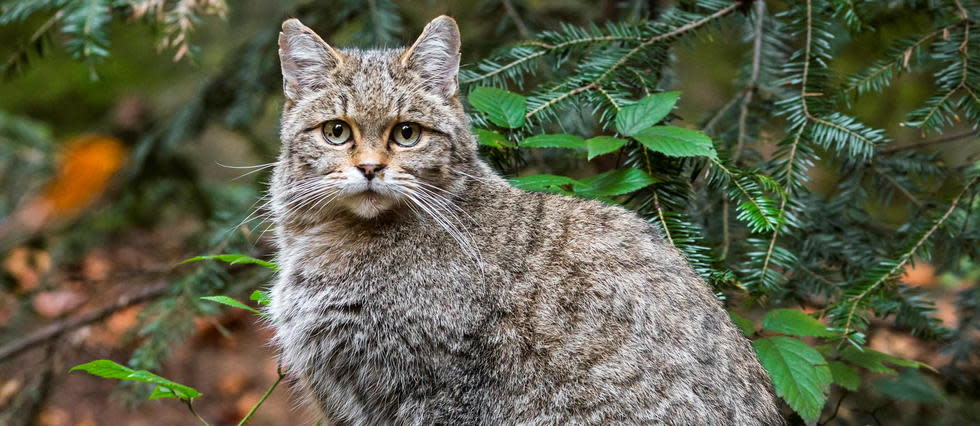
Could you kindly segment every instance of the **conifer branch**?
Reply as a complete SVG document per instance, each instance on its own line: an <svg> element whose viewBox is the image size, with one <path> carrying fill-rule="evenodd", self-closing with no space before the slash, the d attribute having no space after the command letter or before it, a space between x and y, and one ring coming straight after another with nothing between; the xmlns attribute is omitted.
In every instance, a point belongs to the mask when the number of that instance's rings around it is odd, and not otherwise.
<svg viewBox="0 0 980 426"><path fill-rule="evenodd" d="M591 82L569 91L538 106L527 113L525 119L530 118L544 109L561 101L586 91L593 90L616 70L628 62L629 59L651 45L672 38L701 27L706 24L716 19L723 17L736 10L740 5L740 3L732 3L732 4L702 18L678 27L673 30L666 33L651 37L646 39L640 44L628 51Z"/></svg>
<svg viewBox="0 0 980 426"><path fill-rule="evenodd" d="M923 203L903 186L898 182L891 176L883 171L878 167L872 163L871 167L874 172L880 176L881 176L897 189L908 199L919 208L923 208Z"/></svg>
<svg viewBox="0 0 980 426"><path fill-rule="evenodd" d="M902 49L898 57L890 61L881 63L873 67L873 71L862 76L852 79L848 85L843 88L844 95L858 92L859 88L863 87L888 72L890 72L900 64L904 67L907 67L915 50L938 35L955 27L964 23L958 22L953 24L944 26L933 31L915 40L911 45L906 48Z"/></svg>
<svg viewBox="0 0 980 426"><path fill-rule="evenodd" d="M857 309L863 299L874 290L894 277L898 271L906 265L923 245L946 221L952 214L959 205L959 203L964 196L980 178L980 175L973 177L964 187L955 198L951 201L949 206L942 216L937 219L928 230L921 235L909 249L905 250L899 257L897 262L885 273L881 275L869 285L859 293L845 300L843 303L850 305L843 328L842 334L845 340L852 330L853 320ZM844 340L840 342L843 344Z"/></svg>

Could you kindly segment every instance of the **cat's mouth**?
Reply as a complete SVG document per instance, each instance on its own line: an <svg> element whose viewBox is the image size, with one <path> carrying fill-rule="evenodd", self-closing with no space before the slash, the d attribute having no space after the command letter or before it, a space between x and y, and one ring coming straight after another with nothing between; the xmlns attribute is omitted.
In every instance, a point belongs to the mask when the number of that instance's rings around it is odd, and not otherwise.
<svg viewBox="0 0 980 426"><path fill-rule="evenodd" d="M353 213L358 216L369 219L375 217L392 208L396 201L391 195L383 191L375 185L371 185L358 192L347 197L343 202L348 209Z"/></svg>

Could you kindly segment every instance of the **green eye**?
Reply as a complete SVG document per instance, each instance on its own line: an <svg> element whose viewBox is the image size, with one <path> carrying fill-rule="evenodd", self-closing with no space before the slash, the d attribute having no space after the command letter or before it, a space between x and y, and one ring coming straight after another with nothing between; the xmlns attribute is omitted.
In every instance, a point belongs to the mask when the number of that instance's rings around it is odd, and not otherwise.
<svg viewBox="0 0 980 426"><path fill-rule="evenodd" d="M324 124L321 129L324 138L330 145L341 145L349 141L351 137L351 130L348 124L340 120L333 120Z"/></svg>
<svg viewBox="0 0 980 426"><path fill-rule="evenodd" d="M399 146L406 147L411 147L417 144L421 135L421 128L418 124L412 123L399 123L393 128L390 139Z"/></svg>

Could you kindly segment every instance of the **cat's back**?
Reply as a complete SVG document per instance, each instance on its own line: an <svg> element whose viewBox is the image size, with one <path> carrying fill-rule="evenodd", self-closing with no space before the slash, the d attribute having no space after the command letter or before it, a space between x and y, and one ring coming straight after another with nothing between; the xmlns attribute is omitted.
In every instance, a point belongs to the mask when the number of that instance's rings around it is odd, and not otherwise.
<svg viewBox="0 0 980 426"><path fill-rule="evenodd" d="M699 278L676 248L640 217L622 208L590 200L501 188L493 191L498 215L509 219L498 223L501 238L521 241L509 246L524 247L522 254L509 259L527 273L507 284L509 297L504 299L500 333L513 337L500 359L513 360L515 387L534 389L524 413L531 422L543 415L563 422L584 423L639 422L673 419L676 424L706 423L777 424L781 422L764 370L759 365L747 340L738 332L705 282Z"/></svg>

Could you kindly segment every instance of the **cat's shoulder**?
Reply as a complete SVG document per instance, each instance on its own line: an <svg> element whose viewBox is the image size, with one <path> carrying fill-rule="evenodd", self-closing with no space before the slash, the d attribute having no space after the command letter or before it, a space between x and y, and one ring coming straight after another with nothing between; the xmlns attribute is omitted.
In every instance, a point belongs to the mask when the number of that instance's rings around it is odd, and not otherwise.
<svg viewBox="0 0 980 426"><path fill-rule="evenodd" d="M641 247L646 248L663 247L669 245L659 229L634 212L623 207L600 201L556 194L540 194L547 210L552 213L553 220L559 231L573 237L582 244L608 246L619 246L624 248Z"/></svg>

